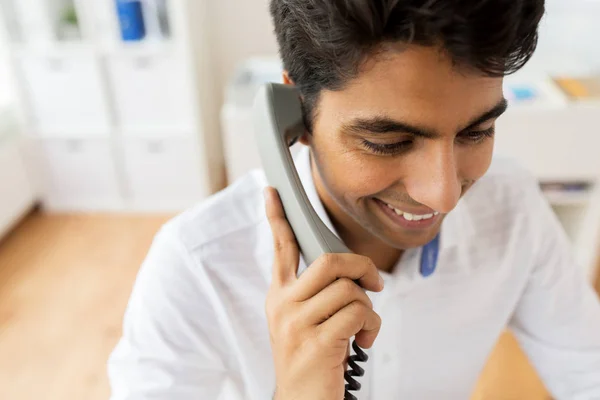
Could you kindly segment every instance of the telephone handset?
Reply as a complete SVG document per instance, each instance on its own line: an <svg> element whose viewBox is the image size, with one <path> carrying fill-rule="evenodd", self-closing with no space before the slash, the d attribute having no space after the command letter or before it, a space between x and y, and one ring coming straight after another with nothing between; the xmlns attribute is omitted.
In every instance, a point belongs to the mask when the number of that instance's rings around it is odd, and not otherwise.
<svg viewBox="0 0 600 400"><path fill-rule="evenodd" d="M303 187L295 167L289 146L305 132L299 91L293 86L273 83L269 83L260 88L254 104L254 128L260 156L268 183L278 191L288 221L296 237L300 250L307 265L311 264L324 253L347 253L351 252L339 238L329 230L313 209ZM345 374L346 383L345 399L356 400L358 399L348 391L358 391L362 385L353 377L364 375L364 370L356 363L366 361L369 356L353 341L352 346L355 354L351 356L348 362L350 369Z"/></svg>

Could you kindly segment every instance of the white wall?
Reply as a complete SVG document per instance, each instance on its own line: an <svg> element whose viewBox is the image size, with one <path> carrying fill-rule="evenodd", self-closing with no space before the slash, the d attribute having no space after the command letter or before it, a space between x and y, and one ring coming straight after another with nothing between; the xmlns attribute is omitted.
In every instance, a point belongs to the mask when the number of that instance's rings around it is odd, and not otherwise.
<svg viewBox="0 0 600 400"><path fill-rule="evenodd" d="M277 55L277 47L270 15L268 10L269 0L208 0L209 19L212 25L210 29L211 34L210 41L213 65L220 105L224 89L237 64L249 56L260 55Z"/></svg>
<svg viewBox="0 0 600 400"><path fill-rule="evenodd" d="M584 74L600 70L600 32L600 25L597 21L600 17L600 0L548 0L546 4L546 14L540 26L540 39L537 51L532 63L551 74Z"/></svg>
<svg viewBox="0 0 600 400"><path fill-rule="evenodd" d="M210 26L210 48L217 96L216 101L221 104L225 87L237 64L249 56L258 55L277 55L277 46L268 9L269 0L207 0ZM570 57L562 57L573 59L575 63L581 61L586 64L593 63L592 67L600 67L600 46L592 38L600 36L600 26L597 22L600 17L600 0L547 0L547 16L541 28L541 38L538 53L535 61L539 60L548 68L546 57L555 58L557 49L562 53L568 52ZM554 69L565 69L560 62Z"/></svg>

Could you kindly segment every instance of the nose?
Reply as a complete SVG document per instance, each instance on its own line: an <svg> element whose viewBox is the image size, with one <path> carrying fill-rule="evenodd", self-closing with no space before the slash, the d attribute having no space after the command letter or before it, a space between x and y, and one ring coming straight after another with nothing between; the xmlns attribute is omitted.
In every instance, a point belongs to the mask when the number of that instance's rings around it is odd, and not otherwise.
<svg viewBox="0 0 600 400"><path fill-rule="evenodd" d="M411 165L411 170L408 177L405 181L406 190L412 199L432 209L441 213L447 213L454 209L460 198L462 190L461 182L459 178L453 145L444 143L437 143L427 151L420 153Z"/></svg>

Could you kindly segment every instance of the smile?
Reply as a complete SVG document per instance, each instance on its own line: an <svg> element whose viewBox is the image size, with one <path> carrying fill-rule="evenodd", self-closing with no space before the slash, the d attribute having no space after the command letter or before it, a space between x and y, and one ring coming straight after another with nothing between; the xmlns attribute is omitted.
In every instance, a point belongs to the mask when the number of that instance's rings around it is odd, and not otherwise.
<svg viewBox="0 0 600 400"><path fill-rule="evenodd" d="M402 217L408 221L416 221L427 220L432 218L435 216L439 215L439 212L435 212L433 213L420 215L416 214L409 213L396 208L391 205L387 203L384 204L386 204L388 208L392 209L397 215Z"/></svg>
<svg viewBox="0 0 600 400"><path fill-rule="evenodd" d="M372 199L377 206L388 218L388 220L398 227L411 230L427 230L437 225L443 217L443 215L430 209L423 209L421 214L407 212L376 198Z"/></svg>

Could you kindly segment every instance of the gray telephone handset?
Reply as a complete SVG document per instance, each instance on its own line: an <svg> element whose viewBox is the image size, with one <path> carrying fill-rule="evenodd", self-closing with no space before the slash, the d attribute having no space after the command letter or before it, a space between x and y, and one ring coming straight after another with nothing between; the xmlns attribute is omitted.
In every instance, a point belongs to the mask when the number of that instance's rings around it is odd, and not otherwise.
<svg viewBox="0 0 600 400"><path fill-rule="evenodd" d="M267 180L278 192L282 201L286 215L298 242L306 264L311 265L322 253L344 253L350 251L338 237L329 230L315 212L307 197L293 162L289 147L291 142L304 133L304 128L301 105L298 91L294 86L271 83L262 87L256 97L254 113L257 142Z"/></svg>
<svg viewBox="0 0 600 400"><path fill-rule="evenodd" d="M294 86L273 83L269 83L260 88L254 104L254 127L260 156L268 183L277 190L281 199L287 219L296 237L299 247L307 266L312 264L318 257L325 253L347 253L351 252L339 238L323 223L314 210L305 192L295 167L289 147L292 142L304 133L304 128L301 103L299 92ZM345 399L357 400L348 390L358 391L362 385L352 377L364 375L364 370L355 363L367 361L367 354L353 341L352 346L356 354L351 356L348 362L351 369L345 372L346 386Z"/></svg>

